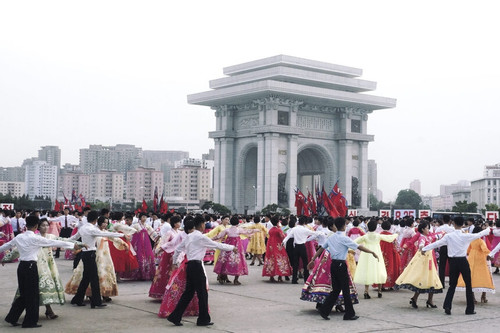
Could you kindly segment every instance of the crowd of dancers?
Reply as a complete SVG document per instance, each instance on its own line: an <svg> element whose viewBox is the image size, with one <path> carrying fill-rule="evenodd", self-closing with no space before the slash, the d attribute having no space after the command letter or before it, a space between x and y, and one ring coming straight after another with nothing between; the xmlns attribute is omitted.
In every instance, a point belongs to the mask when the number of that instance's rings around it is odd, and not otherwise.
<svg viewBox="0 0 500 333"><path fill-rule="evenodd" d="M160 216L155 213L135 213L110 212L105 208L99 213L88 208L72 213L67 208L60 212L0 211L0 258L2 264L19 261L18 274L19 287L15 294L11 310L4 320L16 327L21 313L26 310L22 327L38 327L39 306L44 306L47 319L57 319L51 304L65 304L65 294L72 295L71 304L85 307L87 298L92 309L104 308L118 293L118 283L124 281L151 281L148 296L159 301L158 315L181 327L182 316L198 316L197 326L213 325L209 312L207 275L212 270L219 284L243 285L241 278L249 274L249 265L262 266L262 276L272 283L298 284L301 278L304 282L299 298L316 304L319 314L328 321L331 310L344 313L344 320L358 319L353 304L359 303L357 286L363 286L363 299L371 299L374 291L379 299L386 290L408 289L414 292L406 306L418 308L419 294L427 294L426 308L437 308L433 295L445 291L445 276L449 276L446 296L442 306L446 314L450 316L455 290L465 290L467 302L465 314L475 314L476 301L487 303L487 293L495 293L491 269L500 267L500 222L474 221L445 215L442 220L404 218L400 220L374 217L343 218L269 215L263 216L220 216L206 213L197 215L169 213ZM73 274L65 284L61 281L55 260L61 256L61 248L65 248L64 259L73 260Z"/></svg>

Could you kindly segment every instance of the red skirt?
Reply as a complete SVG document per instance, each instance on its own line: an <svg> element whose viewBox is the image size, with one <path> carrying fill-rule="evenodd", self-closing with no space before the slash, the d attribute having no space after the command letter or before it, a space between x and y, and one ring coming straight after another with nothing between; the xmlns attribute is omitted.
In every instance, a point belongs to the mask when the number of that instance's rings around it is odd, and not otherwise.
<svg viewBox="0 0 500 333"><path fill-rule="evenodd" d="M108 240L109 244L109 248L111 256L114 266L116 272L129 272L138 268L138 263L136 258L131 251L122 250L118 250L114 245L112 241ZM122 239L126 242L130 249L132 249L132 246L128 240Z"/></svg>

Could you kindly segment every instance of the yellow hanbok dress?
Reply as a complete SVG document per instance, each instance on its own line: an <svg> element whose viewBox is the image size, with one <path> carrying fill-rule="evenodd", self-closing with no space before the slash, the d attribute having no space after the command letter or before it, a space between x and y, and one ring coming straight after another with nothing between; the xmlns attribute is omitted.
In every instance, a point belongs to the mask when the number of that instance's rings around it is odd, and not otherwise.
<svg viewBox="0 0 500 333"><path fill-rule="evenodd" d="M256 229L260 231L251 236L247 249L247 253L258 254L256 255L262 254L266 252L266 247L265 240L268 236L268 232L266 226L261 223L255 223L255 224L248 226L247 229Z"/></svg>
<svg viewBox="0 0 500 333"><path fill-rule="evenodd" d="M365 235L357 238L353 241L363 246L376 253L379 259L377 260L371 253L361 252L354 277L353 282L365 285L378 284L384 284L387 279L387 274L383 257L380 245L380 241L393 242L398 236L397 234L389 235L385 235L374 232L369 232Z"/></svg>
<svg viewBox="0 0 500 333"><path fill-rule="evenodd" d="M495 293L495 288L490 268L490 263L485 259L490 252L485 243L482 239L476 239L470 243L467 252L468 257L467 258L470 266L471 274L471 283L473 292L484 292ZM457 290L465 291L465 283L461 275L460 276L457 285Z"/></svg>
<svg viewBox="0 0 500 333"><path fill-rule="evenodd" d="M212 239L225 229L230 227L230 225L225 226L222 224L220 224L209 232L205 234L208 238ZM220 254L220 250L218 249L216 249L214 256L214 266L217 262L218 258ZM222 242L223 240L224 239L220 240L218 240L216 241Z"/></svg>

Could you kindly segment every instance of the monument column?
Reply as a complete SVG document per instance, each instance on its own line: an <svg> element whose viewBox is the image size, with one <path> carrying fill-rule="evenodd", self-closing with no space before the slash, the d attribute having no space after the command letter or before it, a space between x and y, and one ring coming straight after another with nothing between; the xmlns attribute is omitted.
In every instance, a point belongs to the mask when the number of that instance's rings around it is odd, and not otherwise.
<svg viewBox="0 0 500 333"><path fill-rule="evenodd" d="M263 200L262 205L266 206L270 204L278 202L278 164L279 160L278 151L278 142L279 134L275 133L264 133L264 146L265 151L264 174Z"/></svg>
<svg viewBox="0 0 500 333"><path fill-rule="evenodd" d="M368 209L368 161L368 142L359 142L360 159L359 161L360 165L359 174L360 180L359 178L360 192L361 200L360 204L362 209Z"/></svg>
<svg viewBox="0 0 500 333"><path fill-rule="evenodd" d="M257 134L257 179L255 191L255 204L256 202L255 212L263 208L262 201L263 203L263 198L265 167L265 154L264 139L263 134Z"/></svg>
<svg viewBox="0 0 500 333"><path fill-rule="evenodd" d="M297 167L298 135L290 135L288 139L288 151L287 162L288 166L287 175L287 182L288 202L288 206L291 211L294 209L295 203L295 189L297 185Z"/></svg>
<svg viewBox="0 0 500 333"><path fill-rule="evenodd" d="M339 175L341 175L339 182L339 186L349 203L351 203L352 197L352 140L339 140Z"/></svg>
<svg viewBox="0 0 500 333"><path fill-rule="evenodd" d="M220 164L219 193L220 203L226 206L231 209L234 209L233 192L233 186L234 170L233 166L234 156L234 138L221 138L220 141L221 142L220 149Z"/></svg>
<svg viewBox="0 0 500 333"><path fill-rule="evenodd" d="M214 202L218 203L222 202L220 200L220 185L219 187L221 176L221 159L220 161L221 155L221 142L219 138L214 138L214 182L213 180L214 188L213 194L214 198Z"/></svg>

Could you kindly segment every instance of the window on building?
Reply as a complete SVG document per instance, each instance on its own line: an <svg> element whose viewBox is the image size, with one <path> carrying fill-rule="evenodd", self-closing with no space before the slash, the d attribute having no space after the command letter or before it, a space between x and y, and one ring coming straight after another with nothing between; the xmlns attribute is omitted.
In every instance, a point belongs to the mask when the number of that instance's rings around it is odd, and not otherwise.
<svg viewBox="0 0 500 333"><path fill-rule="evenodd" d="M278 125L289 125L289 112L287 111L278 111Z"/></svg>
<svg viewBox="0 0 500 333"><path fill-rule="evenodd" d="M351 122L351 132L354 133L361 133L361 121L359 120L352 119Z"/></svg>

